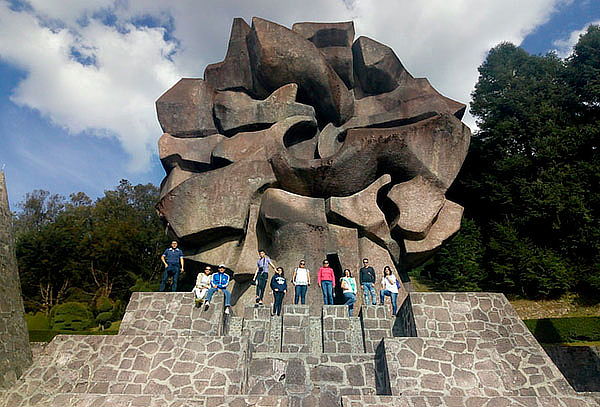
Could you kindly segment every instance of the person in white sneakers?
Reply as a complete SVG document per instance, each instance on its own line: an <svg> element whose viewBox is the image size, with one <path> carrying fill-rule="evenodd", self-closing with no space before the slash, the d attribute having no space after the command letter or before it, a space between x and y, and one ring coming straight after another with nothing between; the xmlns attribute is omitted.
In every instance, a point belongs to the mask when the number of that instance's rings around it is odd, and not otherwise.
<svg viewBox="0 0 600 407"><path fill-rule="evenodd" d="M392 271L389 266L385 266L383 271L384 275L381 281L380 302L381 305L384 305L385 296L389 296L391 300L392 306L393 315L395 316L397 311L397 300L399 292L400 284L398 279L394 276Z"/></svg>
<svg viewBox="0 0 600 407"><path fill-rule="evenodd" d="M229 285L230 279L229 275L225 272L226 266L222 263L218 268L218 272L213 274L211 279L210 286L208 290L205 302L204 308L205 312L209 308L212 297L217 290L221 290L223 292L225 299L225 314L229 314L231 305L231 294L227 287Z"/></svg>
<svg viewBox="0 0 600 407"><path fill-rule="evenodd" d="M206 266L203 273L198 273L195 286L192 291L195 296L195 303L197 308L199 308L204 300L208 291L210 287L211 277L212 270L210 266Z"/></svg>

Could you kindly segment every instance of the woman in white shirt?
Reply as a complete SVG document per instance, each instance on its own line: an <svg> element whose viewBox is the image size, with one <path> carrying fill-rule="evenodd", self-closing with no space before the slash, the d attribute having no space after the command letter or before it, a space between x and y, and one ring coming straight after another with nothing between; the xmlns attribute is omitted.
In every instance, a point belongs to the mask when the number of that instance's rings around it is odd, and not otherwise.
<svg viewBox="0 0 600 407"><path fill-rule="evenodd" d="M395 317L397 310L397 298L398 296L400 283L394 275L390 267L389 266L385 266L383 271L384 275L381 281L380 300L380 304L384 306L385 296L389 296L391 299L393 314Z"/></svg>
<svg viewBox="0 0 600 407"><path fill-rule="evenodd" d="M196 307L200 307L210 287L211 275L212 270L210 266L206 266L203 273L199 273L197 277L195 286L192 291L195 295L195 301Z"/></svg>
<svg viewBox="0 0 600 407"><path fill-rule="evenodd" d="M306 297L307 289L310 284L310 277L309 270L305 266L305 260L301 260L298 267L294 271L292 279L295 289L294 304L298 304L299 300L304 306Z"/></svg>
<svg viewBox="0 0 600 407"><path fill-rule="evenodd" d="M345 268L344 273L344 277L340 278L341 287L343 291L343 294L346 300L345 305L349 306L348 307L348 314L350 317L353 316L354 303L356 302L356 298L357 288L355 279L353 278L350 270Z"/></svg>

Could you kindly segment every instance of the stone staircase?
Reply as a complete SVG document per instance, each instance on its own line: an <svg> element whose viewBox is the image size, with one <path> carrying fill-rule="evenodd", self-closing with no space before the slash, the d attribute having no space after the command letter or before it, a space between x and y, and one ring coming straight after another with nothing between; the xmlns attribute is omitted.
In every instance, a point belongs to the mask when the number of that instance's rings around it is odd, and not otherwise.
<svg viewBox="0 0 600 407"><path fill-rule="evenodd" d="M16 384L1 396L0 407L41 406L117 407L279 406L599 406L597 395L576 393L553 364L502 295L481 293L411 293L403 303L396 318L392 318L386 306L364 306L350 319L345 306L325 306L320 316L310 314L308 306L286 304L282 317L271 316L268 308L245 307L243 315L224 315L222 296L216 296L208 311L194 307L192 293L134 293L117 336L58 336L49 344Z"/></svg>

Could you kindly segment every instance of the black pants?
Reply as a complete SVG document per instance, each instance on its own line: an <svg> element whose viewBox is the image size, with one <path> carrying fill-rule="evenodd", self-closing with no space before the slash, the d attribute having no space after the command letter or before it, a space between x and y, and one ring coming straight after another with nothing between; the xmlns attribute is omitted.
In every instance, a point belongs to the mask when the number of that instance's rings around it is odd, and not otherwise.
<svg viewBox="0 0 600 407"><path fill-rule="evenodd" d="M277 315L281 315L282 305L283 300L285 293L283 292L277 291L273 291L274 298L273 313Z"/></svg>
<svg viewBox="0 0 600 407"><path fill-rule="evenodd" d="M257 276L256 293L256 297L261 301L262 301L264 296L266 285L268 278L268 273L264 272L259 272Z"/></svg>

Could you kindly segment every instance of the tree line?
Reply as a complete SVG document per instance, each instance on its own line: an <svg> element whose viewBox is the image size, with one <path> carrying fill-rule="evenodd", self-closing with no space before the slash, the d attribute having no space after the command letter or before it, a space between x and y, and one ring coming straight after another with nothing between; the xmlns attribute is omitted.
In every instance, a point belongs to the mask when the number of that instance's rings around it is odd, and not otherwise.
<svg viewBox="0 0 600 407"><path fill-rule="evenodd" d="M103 196L94 201L82 192L72 194L67 198L41 190L36 190L26 195L14 219L17 258L24 301L27 311L42 311L48 314L55 305L67 302L79 302L96 307L110 299L123 301L128 299L131 291L149 289L148 284L157 280L163 268L159 258L169 240L154 207L159 197L159 189L151 184L134 186L124 180L113 190L106 190Z"/></svg>
<svg viewBox="0 0 600 407"><path fill-rule="evenodd" d="M580 38L569 57L562 59L551 53L544 55L532 55L510 43L503 43L492 49L479 69L480 76L472 95L471 112L477 120L478 130L474 135L469 153L462 170L448 194L466 208L461 230L423 270L438 288L448 290L493 290L530 298L550 298L572 291L594 298L600 294L600 164L599 155L600 131L600 26L590 26Z"/></svg>

